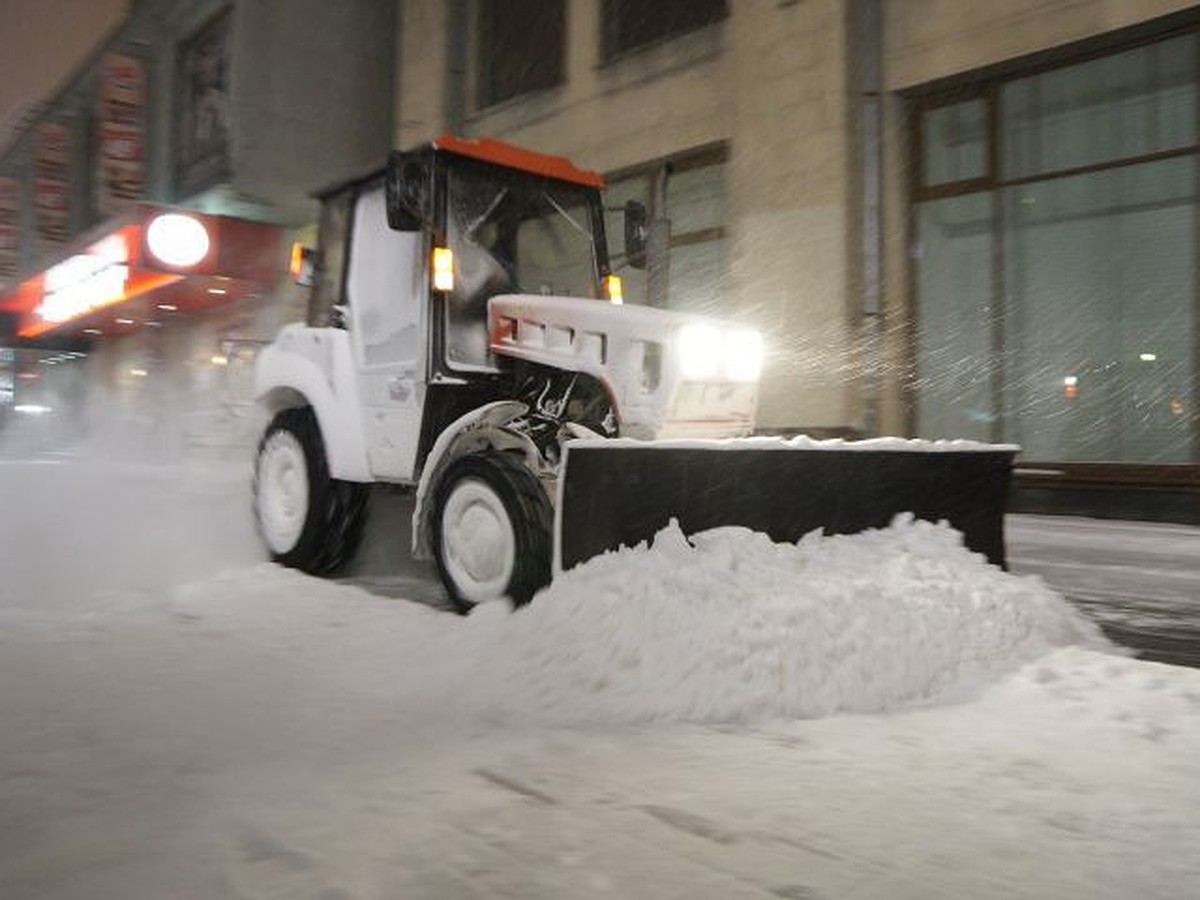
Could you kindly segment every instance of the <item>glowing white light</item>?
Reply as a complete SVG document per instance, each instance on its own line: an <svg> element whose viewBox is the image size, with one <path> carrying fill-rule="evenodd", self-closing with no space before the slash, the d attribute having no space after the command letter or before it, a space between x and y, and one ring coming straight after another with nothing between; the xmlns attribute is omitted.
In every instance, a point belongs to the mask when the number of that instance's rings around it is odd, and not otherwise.
<svg viewBox="0 0 1200 900"><path fill-rule="evenodd" d="M224 366L228 364L228 357L222 354L215 354L209 359L214 366Z"/></svg>
<svg viewBox="0 0 1200 900"><path fill-rule="evenodd" d="M151 253L168 266L184 268L194 266L206 257L210 248L210 240L207 230L198 219L179 213L165 213L152 220L146 231L147 245Z"/></svg>
<svg viewBox="0 0 1200 900"><path fill-rule="evenodd" d="M737 329L727 335L725 348L726 358L725 363L726 371L730 378L736 381L750 382L758 380L762 370L764 351L762 338L759 332L749 329Z"/></svg>
<svg viewBox="0 0 1200 900"><path fill-rule="evenodd" d="M734 329L725 331L714 325L699 322L688 324L681 329L678 340L679 364L682 376L689 380L715 380L719 378L742 382L754 382L761 376L764 354L763 340L760 333L752 329Z"/></svg>
<svg viewBox="0 0 1200 900"><path fill-rule="evenodd" d="M52 411L52 407L39 404L18 404L13 407L15 412L25 414L40 415L48 413Z"/></svg>
<svg viewBox="0 0 1200 900"><path fill-rule="evenodd" d="M141 368L132 368L129 370L129 374L134 377L146 377L148 374L148 370Z"/></svg>
<svg viewBox="0 0 1200 900"><path fill-rule="evenodd" d="M125 325L130 325L135 324L135 320L128 318L123 317L115 319L116 324Z"/></svg>
<svg viewBox="0 0 1200 900"><path fill-rule="evenodd" d="M1074 387L1078 385L1078 377L1073 375L1069 375L1064 377L1063 381L1065 386L1070 387Z"/></svg>
<svg viewBox="0 0 1200 900"><path fill-rule="evenodd" d="M715 378L720 369L722 353L722 336L720 330L714 326L702 323L690 323L681 329L678 342L680 361L680 368L684 378L698 380Z"/></svg>
<svg viewBox="0 0 1200 900"><path fill-rule="evenodd" d="M224 289L220 288L211 287L207 289L207 293L214 295L224 295L228 292Z"/></svg>
<svg viewBox="0 0 1200 900"><path fill-rule="evenodd" d="M81 315L96 307L115 302L123 297L128 276L128 266L113 262L109 255L87 253L74 256L46 270L43 283L43 299L36 311L43 321L53 323L65 322Z"/></svg>
<svg viewBox="0 0 1200 900"><path fill-rule="evenodd" d="M1153 362L1157 360L1157 354L1152 352L1144 352L1139 355L1139 359L1144 362Z"/></svg>
<svg viewBox="0 0 1200 900"><path fill-rule="evenodd" d="M85 328L82 333L94 335L99 335L103 334L102 330L97 328Z"/></svg>
<svg viewBox="0 0 1200 900"><path fill-rule="evenodd" d="M170 312L177 311L178 307L176 305L163 303L156 306L160 310L166 311Z"/></svg>

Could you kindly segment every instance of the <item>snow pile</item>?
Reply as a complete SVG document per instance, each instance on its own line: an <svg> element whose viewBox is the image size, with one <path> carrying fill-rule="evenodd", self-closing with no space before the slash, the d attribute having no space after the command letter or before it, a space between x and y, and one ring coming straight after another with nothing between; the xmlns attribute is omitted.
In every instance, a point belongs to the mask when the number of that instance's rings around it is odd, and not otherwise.
<svg viewBox="0 0 1200 900"><path fill-rule="evenodd" d="M675 524L659 533L652 546L606 555L566 573L515 616L498 603L478 609L466 622L471 639L463 650L477 659L475 689L484 691L492 708L568 720L740 722L886 711L908 706L965 699L990 682L1067 643L1108 646L1097 630L1039 580L1008 575L962 547L960 535L948 527L901 516L887 529L849 536L808 535L796 544L775 544L763 535L739 528L718 529L687 539Z"/></svg>

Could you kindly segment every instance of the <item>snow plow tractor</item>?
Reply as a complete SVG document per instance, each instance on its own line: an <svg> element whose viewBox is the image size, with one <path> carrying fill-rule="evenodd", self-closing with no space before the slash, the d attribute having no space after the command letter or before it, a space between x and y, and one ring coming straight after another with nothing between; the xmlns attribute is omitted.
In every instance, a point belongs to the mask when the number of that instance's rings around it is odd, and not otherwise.
<svg viewBox="0 0 1200 900"><path fill-rule="evenodd" d="M372 482L414 487L412 551L419 559L432 556L451 600L460 611L499 597L524 604L560 570L609 549L644 540L675 518L688 533L726 523L758 528L779 539L794 539L813 527L846 532L887 523L897 511L952 521L974 548L1003 564L1002 514L1012 448L906 450L910 465L897 469L894 452L827 452L828 447L752 438L763 349L759 333L733 323L621 302L620 282L608 260L601 177L566 160L490 140L446 136L412 151L391 153L385 168L323 192L318 244L306 259L312 292L308 324L286 325L256 363L256 396L272 417L259 446L253 485L257 526L273 560L315 574L334 574L351 558L362 535ZM627 260L639 258L646 210L632 202L624 209ZM828 490L831 470L840 491Z"/></svg>

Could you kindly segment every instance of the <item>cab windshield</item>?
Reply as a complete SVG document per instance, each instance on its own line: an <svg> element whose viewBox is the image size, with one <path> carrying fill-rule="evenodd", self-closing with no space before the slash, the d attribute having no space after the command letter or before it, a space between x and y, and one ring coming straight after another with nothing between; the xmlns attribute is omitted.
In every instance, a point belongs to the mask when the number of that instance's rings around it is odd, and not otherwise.
<svg viewBox="0 0 1200 900"><path fill-rule="evenodd" d="M598 192L587 188L526 173L457 161L447 175L446 235L455 257L455 285L447 304L447 350L450 363L468 366L487 366L486 304L490 297L511 292L599 298L598 222Z"/></svg>

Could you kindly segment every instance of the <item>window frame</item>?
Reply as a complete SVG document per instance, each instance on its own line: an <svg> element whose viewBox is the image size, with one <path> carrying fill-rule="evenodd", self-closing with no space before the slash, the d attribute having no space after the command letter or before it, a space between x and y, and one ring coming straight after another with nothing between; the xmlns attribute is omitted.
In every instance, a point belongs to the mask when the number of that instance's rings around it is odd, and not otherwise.
<svg viewBox="0 0 1200 900"><path fill-rule="evenodd" d="M569 3L565 0L557 0L560 21L557 45L557 57L554 61L554 73L547 83L524 84L512 92L501 94L496 87L496 73L497 46L494 36L494 23L498 7L512 9L506 0L478 0L474 17L476 61L475 87L476 107L481 110L512 102L531 95L556 89L565 83L567 70L567 54Z"/></svg>
<svg viewBox="0 0 1200 900"><path fill-rule="evenodd" d="M674 175L711 166L729 167L731 153L730 143L718 141L665 157L625 168L606 174L606 181L610 188L617 183L641 182L640 200L646 207L651 221L662 218L671 223L670 180ZM658 286L662 296L655 296L654 288L648 283L645 305L666 307L670 297L669 274L672 250L678 248L727 239L730 233L727 223L728 209L725 209L725 219L714 225L678 232L671 227L661 260L651 256L660 248L648 246L646 265L641 269L649 280L651 270L667 273L666 280ZM660 207L656 193L656 185L661 178L665 207ZM625 265L626 255L622 246L622 251L610 260L610 264L617 263ZM728 179L727 167L722 177Z"/></svg>
<svg viewBox="0 0 1200 900"><path fill-rule="evenodd" d="M691 34L719 26L732 15L732 3L728 0L718 0L722 6L719 14L709 20L681 28L643 41L622 46L618 46L620 31L621 0L602 0L600 7L601 24L600 35L600 57L602 64L608 64L641 53ZM694 5L684 1L683 6Z"/></svg>
<svg viewBox="0 0 1200 900"><path fill-rule="evenodd" d="M992 338L993 351L1001 360L1005 352L1004 320L1009 311L1006 301L1006 254L1004 192L1011 188L1131 167L1183 157L1192 157L1200 174L1200 15L1193 11L1160 27L1139 27L997 65L983 71L947 79L904 93L907 164L906 241L909 250L906 277L908 324L904 353L906 370L911 374L902 387L907 432L916 435L921 392L917 342L919 323L919 210L922 203L986 191L992 194L993 223L992 228L993 268L991 302L995 310ZM1002 176L1000 91L1006 84L1190 35L1196 41L1196 58L1191 76L1196 87L1197 134L1190 145L1010 178ZM986 164L983 176L932 186L923 184L925 165L925 117L933 110L979 98L986 103ZM1142 481L1148 472L1200 468L1200 414L1195 408L1200 402L1200 275L1195 276L1192 288L1196 312L1193 340L1191 463L1054 461L1053 465L1082 470L1099 467L1121 479L1136 471ZM1004 369L997 366L993 379L995 418L991 440L1001 442L1005 431ZM1200 223L1193 237L1200 258Z"/></svg>

